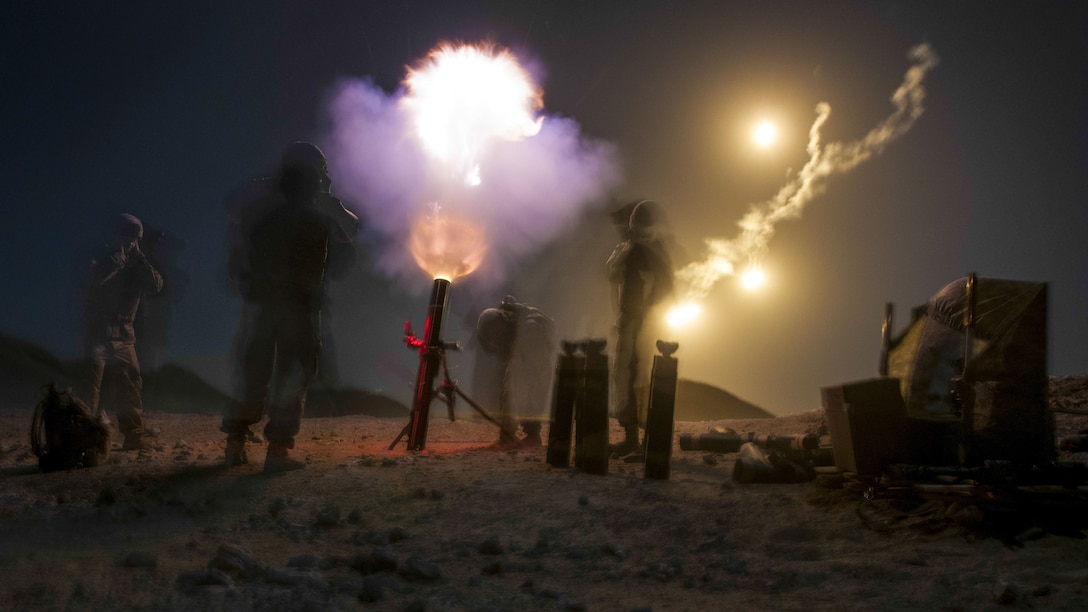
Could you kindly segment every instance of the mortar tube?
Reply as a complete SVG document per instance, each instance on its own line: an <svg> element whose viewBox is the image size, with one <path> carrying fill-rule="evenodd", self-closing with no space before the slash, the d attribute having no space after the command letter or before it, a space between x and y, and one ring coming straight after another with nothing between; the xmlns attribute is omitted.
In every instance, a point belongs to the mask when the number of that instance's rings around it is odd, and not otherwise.
<svg viewBox="0 0 1088 612"><path fill-rule="evenodd" d="M441 337L441 329L449 299L450 280L436 277L432 289L425 326L423 344L419 350L420 360L408 434L407 449L411 451L422 451L426 443L429 410L429 406L434 394L434 381L442 365L442 353L444 349Z"/></svg>

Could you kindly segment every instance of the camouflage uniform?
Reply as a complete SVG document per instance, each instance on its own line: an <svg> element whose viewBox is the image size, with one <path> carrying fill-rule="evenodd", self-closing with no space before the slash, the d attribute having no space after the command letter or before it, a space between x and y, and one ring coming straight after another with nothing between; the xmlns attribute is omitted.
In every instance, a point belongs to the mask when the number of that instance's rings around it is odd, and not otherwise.
<svg viewBox="0 0 1088 612"><path fill-rule="evenodd" d="M159 293L164 280L138 247L130 248L118 243L103 257L93 261L85 311L86 317L84 348L88 363L85 380L88 390L87 402L92 411L98 410L103 380L108 381L119 430L125 437L124 448L138 448L144 431L142 416L142 377L135 347L136 340L133 323L143 295ZM124 214L119 232L120 243L132 244L142 236L142 224L133 216Z"/></svg>
<svg viewBox="0 0 1088 612"><path fill-rule="evenodd" d="M333 242L349 243L358 228L358 218L328 193L323 154L310 144L316 157L308 160L292 157L290 148L278 178L277 189L248 204L236 218L235 242L231 256L231 272L245 298L238 342L242 381L241 401L233 405L224 416L222 429L230 438L240 442L267 412L269 419L264 432L270 444L269 452L294 448L310 384L316 379L321 345L321 310L325 292L326 269Z"/></svg>
<svg viewBox="0 0 1088 612"><path fill-rule="evenodd" d="M554 353L554 322L540 310L518 302L511 296L507 296L498 308L488 308L482 312L477 321L477 337L483 350L498 361L501 369L501 384L499 394L500 445L516 444L522 442L512 436L520 425L526 437L524 443L540 446L542 423L546 417L550 378Z"/></svg>
<svg viewBox="0 0 1088 612"><path fill-rule="evenodd" d="M616 334L615 353L612 371L612 386L616 418L625 431L625 442L616 448L629 452L638 446L639 412L636 382L640 372L639 337L648 313L672 289L672 271L668 256L660 241L654 239L654 217L646 202L640 202L632 211L629 223L628 238L615 247L607 262L607 270L614 289L618 313L615 324Z"/></svg>

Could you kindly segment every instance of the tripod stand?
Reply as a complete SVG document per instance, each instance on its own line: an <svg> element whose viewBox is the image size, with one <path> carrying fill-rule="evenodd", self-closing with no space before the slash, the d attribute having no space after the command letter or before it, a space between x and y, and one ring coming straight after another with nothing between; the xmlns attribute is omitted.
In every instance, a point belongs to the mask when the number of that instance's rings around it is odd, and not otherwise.
<svg viewBox="0 0 1088 612"><path fill-rule="evenodd" d="M429 346L414 335L409 326L405 328L405 342L410 347L420 349L421 359L421 374L417 384L423 386L416 391L417 402L413 407L413 412L408 422L387 449L392 451L404 435L409 435L409 447L413 446L412 441L417 440L415 447L408 450L423 450L430 401L433 397L430 387L434 377L426 374L427 366L437 361L442 366L443 378L435 394L446 403L450 422L455 420L455 401L458 396L465 400L477 412L487 420L500 428L501 432L512 438L516 435L507 430L500 421L462 391L455 380L451 378L446 355L446 348L459 349L459 344L439 341ZM410 434L414 431L418 434L414 437Z"/></svg>

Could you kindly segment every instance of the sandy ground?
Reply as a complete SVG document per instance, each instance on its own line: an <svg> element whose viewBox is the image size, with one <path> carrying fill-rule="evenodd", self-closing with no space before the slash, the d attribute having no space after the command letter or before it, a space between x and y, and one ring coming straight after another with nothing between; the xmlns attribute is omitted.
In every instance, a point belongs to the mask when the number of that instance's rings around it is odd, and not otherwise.
<svg viewBox="0 0 1088 612"><path fill-rule="evenodd" d="M114 451L106 466L42 474L28 445L29 412L8 412L0 417L0 609L525 610L712 610L743 606L755 610L885 610L1088 609L1088 548L1080 525L1058 529L1028 521L996 530L959 505L930 500L865 497L826 478L799 484L737 484L731 477L737 454L673 450L669 480L645 479L642 464L612 460L607 476L548 466L545 448L498 451L485 449L497 436L487 421L451 421L432 411L427 453L386 450L406 421L359 416L305 419L296 454L308 467L273 477L262 474L263 447L250 447L251 465L221 468L223 444L215 416L148 413L146 419L159 433L160 450L139 453ZM726 426L740 432L828 435L822 409L774 419L676 423L676 435ZM1088 417L1058 416L1059 436L1077 432Z"/></svg>

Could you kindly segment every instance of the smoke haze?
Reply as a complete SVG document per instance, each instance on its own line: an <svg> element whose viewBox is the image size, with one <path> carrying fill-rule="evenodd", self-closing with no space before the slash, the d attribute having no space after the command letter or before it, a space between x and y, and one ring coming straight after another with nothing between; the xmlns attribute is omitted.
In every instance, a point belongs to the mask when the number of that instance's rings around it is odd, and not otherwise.
<svg viewBox="0 0 1088 612"><path fill-rule="evenodd" d="M831 105L821 102L816 109L817 117L810 129L807 150L810 157L803 169L784 185L772 199L754 205L739 222L740 234L732 240L713 238L706 240L708 252L704 260L691 263L679 271L678 275L687 285L687 300L696 300L706 295L718 280L734 273L738 265L757 262L765 254L778 222L800 217L805 206L826 189L826 181L830 176L847 172L882 152L890 144L909 131L917 119L923 114L925 91L922 85L923 78L939 61L935 52L925 43L912 48L907 56L914 62L906 73L903 81L891 98L895 111L859 140L847 143L835 142L821 145L819 132L831 115Z"/></svg>
<svg viewBox="0 0 1088 612"><path fill-rule="evenodd" d="M421 272L407 249L412 223L436 201L441 209L453 211L484 229L489 245L484 265L473 274L474 281L484 286L499 284L517 263L541 248L575 222L584 209L604 202L607 192L620 181L620 171L612 145L583 137L577 123L567 118L542 115L539 132L521 140L488 142L474 154L479 166L480 183L472 187L450 177L457 169L444 167L429 156L418 136L402 90L390 95L367 80L342 81L327 103L331 129L324 141L335 191L361 213L377 265L384 274L409 288L420 286Z"/></svg>

